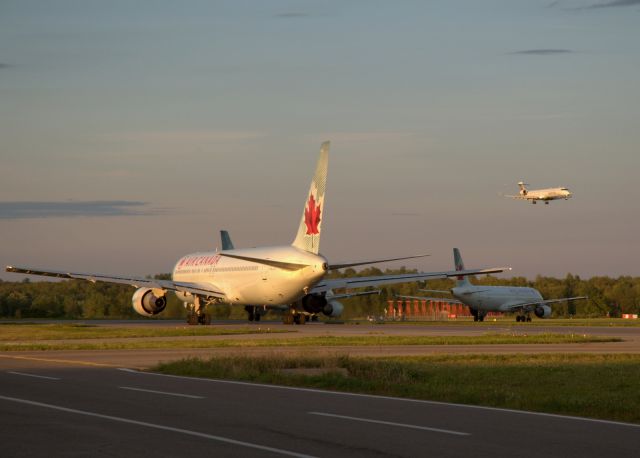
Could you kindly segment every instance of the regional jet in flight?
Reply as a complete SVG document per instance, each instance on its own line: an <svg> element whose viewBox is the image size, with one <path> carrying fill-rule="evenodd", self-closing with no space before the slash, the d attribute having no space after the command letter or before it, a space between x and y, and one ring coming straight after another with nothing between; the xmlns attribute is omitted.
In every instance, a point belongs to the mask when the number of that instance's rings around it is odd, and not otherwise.
<svg viewBox="0 0 640 458"><path fill-rule="evenodd" d="M547 318L551 316L552 311L548 304L559 302L588 299L584 296L545 300L537 289L526 287L496 286L487 286L473 285L464 275L457 278L455 287L449 291L431 290L420 290L426 292L449 293L458 300L447 300L451 303L458 303L468 306L475 321L483 321L487 313L491 311L500 312L517 312L516 322L531 322L530 312L533 312L538 318ZM453 248L456 271L465 271L462 259L458 248ZM413 299L425 299L425 297L403 296L398 297Z"/></svg>
<svg viewBox="0 0 640 458"><path fill-rule="evenodd" d="M548 188L544 189L530 190L526 189L527 184L521 181L517 183L520 189L519 195L507 195L506 197L514 198L515 199L528 200L535 204L539 201L544 201L546 205L552 200L563 199L567 200L572 197L572 193L565 187Z"/></svg>
<svg viewBox="0 0 640 458"><path fill-rule="evenodd" d="M496 268L330 279L324 278L330 270L396 260L416 258L426 255L347 262L331 262L319 253L320 238L325 217L324 207L329 151L329 141L322 144L314 177L307 195L295 238L291 245L236 249L227 232L222 233L223 243L222 250L187 254L177 261L172 273L172 280L164 280L74 272L25 267L7 266L5 271L25 274L126 284L137 287L132 299L133 307L138 314L149 317L162 313L167 303L166 294L171 291L182 301L189 312L189 324L208 324L211 316L206 313L206 306L221 303L244 306L255 312L255 307L284 309L284 322L303 324L309 316L324 315L332 317L339 317L344 307L337 299L346 298L364 293L333 294L333 289L361 288L455 276L461 278L467 275L500 272L506 268Z"/></svg>

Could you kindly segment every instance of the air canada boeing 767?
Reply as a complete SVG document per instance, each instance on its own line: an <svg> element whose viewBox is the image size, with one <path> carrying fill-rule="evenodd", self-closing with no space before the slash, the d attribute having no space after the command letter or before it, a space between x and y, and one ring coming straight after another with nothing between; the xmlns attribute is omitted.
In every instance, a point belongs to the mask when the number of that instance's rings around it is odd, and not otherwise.
<svg viewBox="0 0 640 458"><path fill-rule="evenodd" d="M285 323L304 323L307 317L322 313L327 316L339 317L344 307L336 300L370 292L334 294L332 290L340 288L361 288L439 278L458 277L476 274L500 272L506 268L497 268L331 279L324 279L329 270L383 262L421 257L425 255L347 262L332 263L318 252L324 217L324 207L329 150L329 141L322 145L315 173L307 196L295 239L291 245L235 249L227 232L223 232L223 249L219 251L191 253L180 258L176 263L172 273L172 280L160 280L137 278L124 275L117 276L23 267L7 266L5 271L25 274L126 284L137 287L132 299L134 309L138 314L149 317L162 313L167 304L166 295L170 290L182 301L189 312L189 324L210 322L209 315L205 313L207 305L221 303L244 306L255 319L257 309L265 310L272 308L283 310Z"/></svg>

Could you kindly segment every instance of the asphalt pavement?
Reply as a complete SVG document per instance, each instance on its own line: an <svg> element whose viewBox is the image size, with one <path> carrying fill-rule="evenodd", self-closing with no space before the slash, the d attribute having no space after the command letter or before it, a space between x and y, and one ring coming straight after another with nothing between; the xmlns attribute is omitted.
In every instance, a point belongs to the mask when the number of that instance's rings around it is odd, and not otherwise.
<svg viewBox="0 0 640 458"><path fill-rule="evenodd" d="M637 456L640 448L640 425L423 401L339 393L326 391L149 374L126 368L80 367L71 364L51 362L45 366L30 360L12 360L12 367L0 371L0 453L4 456L56 457L97 456L139 457L212 456L280 456L369 457L374 456L437 457L570 457Z"/></svg>

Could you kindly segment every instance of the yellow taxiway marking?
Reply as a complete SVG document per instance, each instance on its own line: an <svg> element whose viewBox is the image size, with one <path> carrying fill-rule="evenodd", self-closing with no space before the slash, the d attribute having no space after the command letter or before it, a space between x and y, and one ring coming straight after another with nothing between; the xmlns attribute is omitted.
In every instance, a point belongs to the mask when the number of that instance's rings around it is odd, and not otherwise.
<svg viewBox="0 0 640 458"><path fill-rule="evenodd" d="M120 367L121 366L111 364L77 360L70 360L47 358L42 358L22 356L1 355L0 353L0 358L14 359L19 360L26 360L35 361L50 362L68 364L76 364L89 366L104 367Z"/></svg>

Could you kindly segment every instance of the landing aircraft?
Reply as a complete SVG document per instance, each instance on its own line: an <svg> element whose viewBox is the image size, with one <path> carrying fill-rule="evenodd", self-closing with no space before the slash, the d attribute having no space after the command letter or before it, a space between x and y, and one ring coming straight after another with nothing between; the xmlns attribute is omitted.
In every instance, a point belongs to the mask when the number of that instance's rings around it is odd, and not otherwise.
<svg viewBox="0 0 640 458"><path fill-rule="evenodd" d="M519 195L507 195L506 197L514 198L515 199L528 200L535 204L539 201L543 201L548 205L551 200L563 199L567 200L572 197L572 193L565 187L549 188L533 190L529 190L525 187L529 185L521 181L517 183L520 189Z"/></svg>
<svg viewBox="0 0 640 458"><path fill-rule="evenodd" d="M324 221L324 204L329 151L329 141L322 144L316 170L307 196L295 239L291 245L236 249L226 231L222 234L223 250L187 254L177 261L172 273L172 280L161 280L87 273L81 273L25 267L7 266L6 271L15 273L126 284L137 288L132 298L133 309L141 316L151 317L161 313L167 305L167 294L170 290L183 302L189 313L189 324L210 324L210 315L206 313L206 306L221 303L248 307L249 315L255 318L257 309L277 308L285 310L283 322L303 324L309 316L323 314L330 317L339 317L344 309L339 300L364 293L333 294L334 289L361 288L447 277L499 272L506 268L495 268L332 279L325 279L326 274L331 270L390 261L417 258L425 255L347 262L330 262L319 253L320 238Z"/></svg>
<svg viewBox="0 0 640 458"><path fill-rule="evenodd" d="M547 318L551 316L552 311L548 304L559 302L589 299L584 296L545 300L537 289L526 287L496 286L489 286L473 285L464 275L457 278L455 287L449 291L433 290L419 290L425 292L449 293L458 300L448 302L462 304L468 306L475 321L483 321L488 311L505 312L517 312L516 322L531 322L530 313L533 312L538 318ZM455 267L457 271L465 271L459 249L453 248ZM397 296L410 299L425 299L425 297L403 296Z"/></svg>

